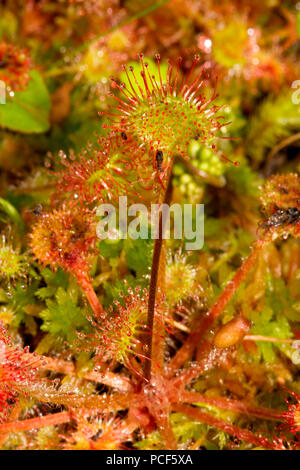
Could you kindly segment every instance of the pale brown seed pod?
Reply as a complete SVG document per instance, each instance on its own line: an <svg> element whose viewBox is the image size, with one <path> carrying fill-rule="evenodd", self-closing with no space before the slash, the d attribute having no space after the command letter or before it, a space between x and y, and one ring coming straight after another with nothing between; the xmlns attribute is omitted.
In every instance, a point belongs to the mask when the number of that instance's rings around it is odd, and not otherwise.
<svg viewBox="0 0 300 470"><path fill-rule="evenodd" d="M251 323L245 318L239 315L224 325L217 333L214 338L214 343L216 347L220 348L224 348L232 346L240 342L251 327Z"/></svg>

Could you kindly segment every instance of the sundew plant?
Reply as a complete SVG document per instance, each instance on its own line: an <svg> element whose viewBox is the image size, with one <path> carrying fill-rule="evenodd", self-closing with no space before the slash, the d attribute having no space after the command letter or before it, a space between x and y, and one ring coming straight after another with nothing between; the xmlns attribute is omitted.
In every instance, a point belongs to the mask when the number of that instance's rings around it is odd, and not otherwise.
<svg viewBox="0 0 300 470"><path fill-rule="evenodd" d="M188 0L141 1L133 0L6 0L0 6L0 450L190 450L300 450L300 154L300 5L294 1ZM190 232L199 238L201 229L201 245L190 244ZM158 210L156 220L151 216L154 205ZM120 202L126 200L126 212Z"/></svg>

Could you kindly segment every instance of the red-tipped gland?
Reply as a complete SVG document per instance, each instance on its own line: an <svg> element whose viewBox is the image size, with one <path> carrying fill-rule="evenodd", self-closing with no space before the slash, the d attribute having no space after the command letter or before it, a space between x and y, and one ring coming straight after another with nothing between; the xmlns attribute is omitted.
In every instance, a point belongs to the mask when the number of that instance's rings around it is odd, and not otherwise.
<svg viewBox="0 0 300 470"><path fill-rule="evenodd" d="M26 393L26 386L31 384L37 380L36 374L38 366L42 365L34 355L29 355L27 351L13 345L12 341L3 325L0 322L0 422L6 421L9 410L17 400L19 392Z"/></svg>
<svg viewBox="0 0 300 470"><path fill-rule="evenodd" d="M21 90L26 87L28 82L30 78L29 73L31 66L31 60L26 50L18 48L12 44L1 42L0 45L0 81L3 81L10 88L14 91Z"/></svg>

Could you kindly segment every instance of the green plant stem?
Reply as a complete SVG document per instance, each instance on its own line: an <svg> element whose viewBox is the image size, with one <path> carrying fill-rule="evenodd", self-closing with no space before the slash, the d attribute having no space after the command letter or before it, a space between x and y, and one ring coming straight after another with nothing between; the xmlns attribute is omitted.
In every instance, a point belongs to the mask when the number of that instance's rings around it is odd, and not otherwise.
<svg viewBox="0 0 300 470"><path fill-rule="evenodd" d="M2 210L12 221L18 225L20 230L23 231L24 227L24 223L20 215L16 209L11 203L6 200L2 198L0 198L0 210Z"/></svg>

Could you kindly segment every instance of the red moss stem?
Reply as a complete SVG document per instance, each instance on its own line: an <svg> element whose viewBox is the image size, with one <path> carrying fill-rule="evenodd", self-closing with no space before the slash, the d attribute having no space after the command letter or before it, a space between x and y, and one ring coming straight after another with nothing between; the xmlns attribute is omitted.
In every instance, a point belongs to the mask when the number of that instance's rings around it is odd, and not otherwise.
<svg viewBox="0 0 300 470"><path fill-rule="evenodd" d="M250 415L259 418L269 420L279 421L283 421L282 412L272 409L248 404L238 400L234 400L222 397L210 397L194 392L190 392L184 391L179 394L180 402L193 403L205 403L216 407L222 409L236 412L242 414Z"/></svg>
<svg viewBox="0 0 300 470"><path fill-rule="evenodd" d="M265 238L256 242L256 244L249 255L244 261L234 276L232 280L228 282L224 290L197 328L189 336L182 347L177 352L168 366L170 374L175 372L191 355L203 337L205 333L212 325L222 312L233 296L254 265L261 250L269 241L269 237L265 237Z"/></svg>
<svg viewBox="0 0 300 470"><path fill-rule="evenodd" d="M182 413L194 420L199 422L204 423L221 430L239 439L239 440L248 442L257 447L262 447L266 449L273 449L274 447L272 443L261 437L251 432L217 418L194 407L191 407L187 405L173 405L173 410L177 412Z"/></svg>

